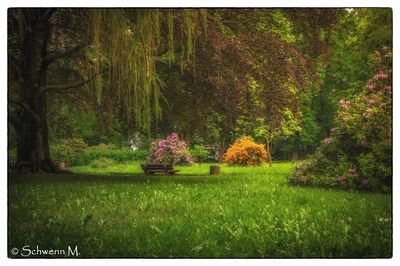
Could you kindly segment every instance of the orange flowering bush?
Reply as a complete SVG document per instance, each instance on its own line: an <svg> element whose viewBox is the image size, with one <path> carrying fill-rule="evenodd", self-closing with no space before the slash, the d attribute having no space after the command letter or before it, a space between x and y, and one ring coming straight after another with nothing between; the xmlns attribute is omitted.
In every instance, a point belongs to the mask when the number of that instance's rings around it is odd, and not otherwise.
<svg viewBox="0 0 400 266"><path fill-rule="evenodd" d="M260 165L268 160L268 154L265 149L263 145L258 144L254 142L252 138L248 136L244 136L236 141L235 143L231 145L227 151L224 156L224 161L230 165L236 165L249 166Z"/></svg>

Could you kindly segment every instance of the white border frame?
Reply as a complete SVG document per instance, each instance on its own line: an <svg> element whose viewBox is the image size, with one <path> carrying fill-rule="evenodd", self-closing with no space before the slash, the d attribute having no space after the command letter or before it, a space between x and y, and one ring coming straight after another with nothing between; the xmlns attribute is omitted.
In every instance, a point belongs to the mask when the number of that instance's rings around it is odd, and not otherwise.
<svg viewBox="0 0 400 266"><path fill-rule="evenodd" d="M70 0L65 2L44 0L40 1L22 1L0 0L0 27L1 31L0 48L1 61L0 66L0 78L1 82L0 97L0 119L2 127L1 134L0 168L2 174L0 178L0 215L1 219L0 236L0 262L9 265L52 265L56 264L67 265L71 263L82 265L95 263L99 266L111 264L128 265L152 265L157 263L174 265L178 266L190 264L194 266L208 264L237 265L251 264L256 265L263 265L267 264L282 265L292 264L312 266L323 264L327 266L340 264L349 265L359 264L366 265L388 265L399 264L400 259L399 227L400 223L399 214L399 191L400 179L399 150L400 146L399 135L399 94L398 90L400 77L395 75L399 73L400 45L399 41L400 1L392 0L352 0L320 1L322 0L295 1L283 0L279 1L273 0L249 0L245 1L233 0L221 0L217 1L207 0L185 0L167 1L153 0L139 1L119 0L115 1L95 0L88 0L84 2L77 0ZM7 7L51 7L53 6L62 7L339 7L393 7L393 102L393 222L393 259L387 259L266 259L185 259L90 259L76 259L72 261L64 259L7 259L7 252L7 130Z"/></svg>

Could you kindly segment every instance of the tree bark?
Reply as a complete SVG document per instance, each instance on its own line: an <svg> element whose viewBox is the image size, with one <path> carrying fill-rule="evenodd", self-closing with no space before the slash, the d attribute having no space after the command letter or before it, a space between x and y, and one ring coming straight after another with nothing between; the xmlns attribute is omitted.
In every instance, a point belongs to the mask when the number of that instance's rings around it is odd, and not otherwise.
<svg viewBox="0 0 400 266"><path fill-rule="evenodd" d="M219 157L218 159L220 163L223 163L224 156L226 148L225 147L225 142L223 141L221 141L219 145Z"/></svg>
<svg viewBox="0 0 400 266"><path fill-rule="evenodd" d="M268 154L268 161L269 167L272 167L272 158L270 150L270 145L271 145L270 141L268 137L266 137L265 140L265 147Z"/></svg>
<svg viewBox="0 0 400 266"><path fill-rule="evenodd" d="M190 145L190 131L188 126L187 125L184 129L184 140L188 148Z"/></svg>
<svg viewBox="0 0 400 266"><path fill-rule="evenodd" d="M26 168L33 172L42 171L51 172L55 170L50 158L48 139L47 121L45 112L46 108L45 103L38 114L40 118L40 125L26 115L23 115L22 119L16 128L17 142L17 161L16 168L19 170Z"/></svg>
<svg viewBox="0 0 400 266"><path fill-rule="evenodd" d="M49 18L47 10L33 10L24 14L25 25L26 29L23 30L23 37L21 45L22 63L19 69L18 96L17 102L8 101L12 104L19 105L17 113L18 121L15 126L17 142L17 161L16 168L19 170L28 169L34 172L41 171L51 172L55 170L50 158L48 138L47 115L47 94L41 92L42 88L46 87L47 69L47 64L44 63L44 58L47 53L47 48L50 36Z"/></svg>
<svg viewBox="0 0 400 266"><path fill-rule="evenodd" d="M48 137L47 110L47 91L66 91L86 84L90 80L86 80L75 83L64 85L47 86L47 71L50 64L61 58L69 57L85 48L84 44L79 45L67 51L58 53L55 52L49 53L48 48L51 37L51 27L50 18L57 9L33 8L31 9L19 9L15 12L9 14L9 21L14 21L14 27L9 27L9 39L14 38L18 40L14 45L14 49L10 48L8 50L10 62L14 62L15 68L9 68L9 72L15 74L9 87L9 95L8 102L12 107L9 113L9 120L15 128L17 143L17 161L16 166L17 170L28 169L34 172L41 171L52 172L56 170L55 165L51 162L50 155ZM20 53L12 54L17 48ZM15 89L10 92L12 87Z"/></svg>

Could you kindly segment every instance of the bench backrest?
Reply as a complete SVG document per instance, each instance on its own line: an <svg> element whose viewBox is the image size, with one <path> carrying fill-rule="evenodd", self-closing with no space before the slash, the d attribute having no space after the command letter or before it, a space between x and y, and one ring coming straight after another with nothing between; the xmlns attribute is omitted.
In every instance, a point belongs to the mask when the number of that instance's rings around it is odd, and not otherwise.
<svg viewBox="0 0 400 266"><path fill-rule="evenodd" d="M152 164L148 164L146 165L141 165L142 169L145 170L171 170L173 169L172 165L164 165Z"/></svg>

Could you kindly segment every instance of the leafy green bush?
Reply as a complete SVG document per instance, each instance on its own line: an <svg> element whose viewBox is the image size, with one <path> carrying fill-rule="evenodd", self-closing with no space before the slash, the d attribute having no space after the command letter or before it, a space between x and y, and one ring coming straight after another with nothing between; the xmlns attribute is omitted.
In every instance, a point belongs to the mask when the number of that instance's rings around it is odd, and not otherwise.
<svg viewBox="0 0 400 266"><path fill-rule="evenodd" d="M244 136L231 145L228 149L224 156L224 161L230 165L235 165L250 166L261 165L267 161L269 156L265 149L263 145L255 143L251 136Z"/></svg>
<svg viewBox="0 0 400 266"><path fill-rule="evenodd" d="M199 162L200 163L204 161L208 158L209 152L205 148L203 145L194 145L194 146L191 150L190 148L190 153L195 162Z"/></svg>
<svg viewBox="0 0 400 266"><path fill-rule="evenodd" d="M320 148L303 163L294 168L293 175L289 180L291 184L304 185L315 185L331 187L353 188L363 190L388 191L392 185L392 89L391 52L386 49L384 57L377 53L379 71L370 79L364 89L349 100L343 99L339 102L340 106L336 118L337 128L331 129L331 136L322 140Z"/></svg>
<svg viewBox="0 0 400 266"><path fill-rule="evenodd" d="M64 139L61 143L50 146L50 152L51 158L55 163L64 162L68 165L78 165L82 163L81 160L88 146L82 139L76 138L72 138L70 139Z"/></svg>
<svg viewBox="0 0 400 266"><path fill-rule="evenodd" d="M333 187L350 188L355 185L355 176L349 173L348 174L348 169L353 169L353 165L349 161L349 157L346 153L340 146L338 141L333 141L328 144L323 143L316 151L316 152L308 157L306 161L304 161L294 167L293 174L289 180L292 185L316 185L324 187Z"/></svg>
<svg viewBox="0 0 400 266"><path fill-rule="evenodd" d="M97 160L106 158L112 160L116 162L135 161L141 161L145 159L149 151L141 150L134 151L126 148L122 149L117 149L115 145L109 144L101 144L94 146L89 147L82 139L65 139L61 143L50 146L51 157L54 163L63 162L70 166L84 165L88 165Z"/></svg>
<svg viewBox="0 0 400 266"><path fill-rule="evenodd" d="M126 148L124 149L105 149L94 146L96 147L91 147L86 150L82 155L77 165L85 165L89 164L93 161L102 158L108 158L113 160L116 162L137 161L141 161L145 159L149 152L145 150L138 150L134 151Z"/></svg>
<svg viewBox="0 0 400 266"><path fill-rule="evenodd" d="M96 146L92 146L91 148L98 150L103 150L101 151L110 150L114 150L118 148L115 145L111 144L99 143L101 144L99 144Z"/></svg>
<svg viewBox="0 0 400 266"><path fill-rule="evenodd" d="M97 159L91 162L90 165L93 168L105 168L114 164L115 164L115 161L111 159L103 157L98 159Z"/></svg>
<svg viewBox="0 0 400 266"><path fill-rule="evenodd" d="M71 148L74 153L79 154L83 153L88 147L88 146L83 139L79 138L71 138L63 140L63 144Z"/></svg>
<svg viewBox="0 0 400 266"><path fill-rule="evenodd" d="M74 160L74 153L71 147L67 145L64 143L58 143L60 144L51 145L50 148L50 153L52 161L56 163L63 162L65 162L66 165L71 165L71 161Z"/></svg>

